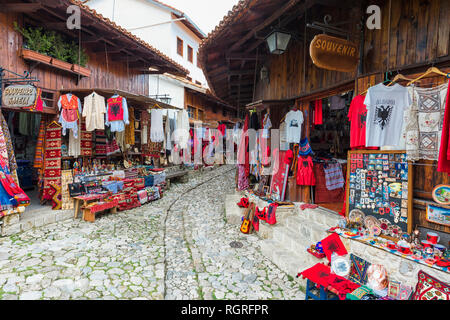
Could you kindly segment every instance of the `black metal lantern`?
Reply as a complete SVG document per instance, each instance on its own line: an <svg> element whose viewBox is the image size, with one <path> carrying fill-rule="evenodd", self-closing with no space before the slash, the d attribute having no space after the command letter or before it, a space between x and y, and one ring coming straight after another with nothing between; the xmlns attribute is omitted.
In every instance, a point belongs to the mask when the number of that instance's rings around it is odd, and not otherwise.
<svg viewBox="0 0 450 320"><path fill-rule="evenodd" d="M285 52L291 38L291 34L285 31L280 30L276 28L273 32L266 37L266 41L268 45L270 53L279 55L284 53Z"/></svg>

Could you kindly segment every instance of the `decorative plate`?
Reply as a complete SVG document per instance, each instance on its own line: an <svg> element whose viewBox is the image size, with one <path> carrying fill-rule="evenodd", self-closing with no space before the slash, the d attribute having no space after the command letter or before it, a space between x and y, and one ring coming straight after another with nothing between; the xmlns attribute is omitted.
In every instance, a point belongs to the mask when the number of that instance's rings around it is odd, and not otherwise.
<svg viewBox="0 0 450 320"><path fill-rule="evenodd" d="M349 218L350 222L359 222L363 223L364 221L365 215L361 210L357 209L353 209L349 214Z"/></svg>
<svg viewBox="0 0 450 320"><path fill-rule="evenodd" d="M433 189L432 194L433 200L438 203L444 205L450 205L450 186L441 184L442 185L438 185Z"/></svg>
<svg viewBox="0 0 450 320"><path fill-rule="evenodd" d="M368 229L374 226L379 226L380 224L379 220L373 216L369 216L371 215L364 217L364 226Z"/></svg>

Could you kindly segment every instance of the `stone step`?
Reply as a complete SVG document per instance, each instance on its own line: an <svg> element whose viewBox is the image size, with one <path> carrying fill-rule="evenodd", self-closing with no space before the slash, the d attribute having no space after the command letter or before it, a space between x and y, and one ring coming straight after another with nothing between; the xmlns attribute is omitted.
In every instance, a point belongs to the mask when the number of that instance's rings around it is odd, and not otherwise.
<svg viewBox="0 0 450 320"><path fill-rule="evenodd" d="M237 206L237 204L240 200L242 198L242 194L237 193L235 194L229 194L225 196L225 215L228 223L236 225L241 225L242 221L241 219L244 213L245 208L241 208Z"/></svg>
<svg viewBox="0 0 450 320"><path fill-rule="evenodd" d="M260 244L263 255L270 260L282 270L291 276L295 278L298 273L310 267L319 262L319 260L308 253L304 249L303 251L295 252L280 247L278 242L268 239L270 240L263 240Z"/></svg>

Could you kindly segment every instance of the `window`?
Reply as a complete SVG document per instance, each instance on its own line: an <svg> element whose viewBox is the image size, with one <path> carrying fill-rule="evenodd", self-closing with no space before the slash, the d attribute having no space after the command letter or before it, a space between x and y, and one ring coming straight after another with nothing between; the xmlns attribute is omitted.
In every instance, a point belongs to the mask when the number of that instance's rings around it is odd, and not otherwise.
<svg viewBox="0 0 450 320"><path fill-rule="evenodd" d="M198 110L198 115L197 120L205 121L204 120L204 111L199 109Z"/></svg>
<svg viewBox="0 0 450 320"><path fill-rule="evenodd" d="M198 85L202 85L201 82L196 80L195 83Z"/></svg>
<svg viewBox="0 0 450 320"><path fill-rule="evenodd" d="M177 53L181 56L183 56L183 40L178 37L177 38Z"/></svg>
<svg viewBox="0 0 450 320"><path fill-rule="evenodd" d="M194 115L195 111L193 107L191 106L187 106L187 110L189 118L194 119Z"/></svg>
<svg viewBox="0 0 450 320"><path fill-rule="evenodd" d="M192 82L192 78L190 77L186 77L187 80Z"/></svg>
<svg viewBox="0 0 450 320"><path fill-rule="evenodd" d="M187 49L188 57L187 57L189 62L193 63L193 51L192 46L191 48L188 44Z"/></svg>

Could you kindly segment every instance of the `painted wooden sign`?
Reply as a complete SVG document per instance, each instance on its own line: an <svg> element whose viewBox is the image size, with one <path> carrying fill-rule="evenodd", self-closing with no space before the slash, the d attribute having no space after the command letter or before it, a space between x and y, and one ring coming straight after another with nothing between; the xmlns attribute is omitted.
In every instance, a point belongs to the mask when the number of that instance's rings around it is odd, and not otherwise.
<svg viewBox="0 0 450 320"><path fill-rule="evenodd" d="M310 45L310 55L314 64L319 67L324 69L345 72L353 72L357 66L359 58L359 51L356 44L344 39L338 38L323 34L315 36Z"/></svg>
<svg viewBox="0 0 450 320"><path fill-rule="evenodd" d="M2 102L3 106L8 107L17 108L28 107L34 104L37 96L37 91L36 87L29 85L11 85L4 89L2 96Z"/></svg>

